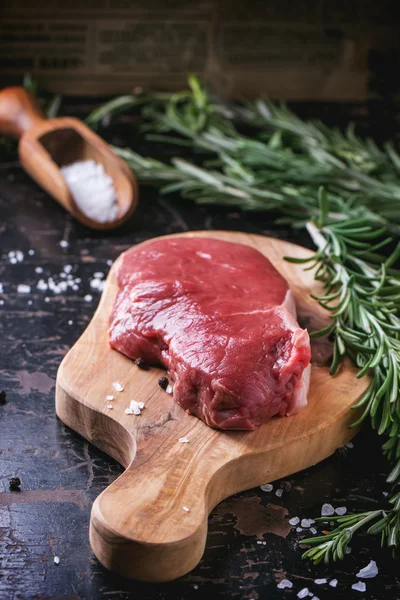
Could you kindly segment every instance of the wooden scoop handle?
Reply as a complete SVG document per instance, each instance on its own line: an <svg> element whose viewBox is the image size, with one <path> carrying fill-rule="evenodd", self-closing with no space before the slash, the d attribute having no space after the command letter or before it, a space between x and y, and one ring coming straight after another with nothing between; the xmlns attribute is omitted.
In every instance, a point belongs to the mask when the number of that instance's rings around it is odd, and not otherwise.
<svg viewBox="0 0 400 600"><path fill-rule="evenodd" d="M26 131L31 129L45 119L43 112L39 106L35 97L22 87L9 87L4 89L0 93L0 133L18 138Z"/></svg>

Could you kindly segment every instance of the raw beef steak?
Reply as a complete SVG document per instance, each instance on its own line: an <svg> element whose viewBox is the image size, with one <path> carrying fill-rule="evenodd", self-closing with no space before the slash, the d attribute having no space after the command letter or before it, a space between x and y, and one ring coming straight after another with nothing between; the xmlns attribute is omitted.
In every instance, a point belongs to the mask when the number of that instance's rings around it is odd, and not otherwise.
<svg viewBox="0 0 400 600"><path fill-rule="evenodd" d="M177 403L213 428L253 430L273 416L294 414L306 405L309 382L310 345L308 333L297 325L293 298L286 281L263 255L248 246L204 238L175 237L154 240L124 253L118 275L119 291L110 321L110 343L113 348L133 359L142 358L150 364L165 366L174 382L173 396Z"/></svg>

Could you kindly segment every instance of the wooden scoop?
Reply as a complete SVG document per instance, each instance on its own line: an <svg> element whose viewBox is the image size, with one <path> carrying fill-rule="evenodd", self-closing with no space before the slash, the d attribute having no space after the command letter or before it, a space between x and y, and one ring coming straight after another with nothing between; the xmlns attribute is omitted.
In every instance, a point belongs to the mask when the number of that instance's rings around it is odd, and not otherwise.
<svg viewBox="0 0 400 600"><path fill-rule="evenodd" d="M35 99L26 89L18 87L10 87L0 91L0 132L20 139L19 144L19 155L22 166L33 179L80 222L93 229L111 229L117 227L127 220L135 210L138 200L138 186L134 176L127 166L110 148L107 143L77 119L69 117L46 119ZM113 221L99 222L85 215L76 204L68 186L59 168L75 162L89 159L101 163L107 173L113 180L119 211L117 218Z"/></svg>

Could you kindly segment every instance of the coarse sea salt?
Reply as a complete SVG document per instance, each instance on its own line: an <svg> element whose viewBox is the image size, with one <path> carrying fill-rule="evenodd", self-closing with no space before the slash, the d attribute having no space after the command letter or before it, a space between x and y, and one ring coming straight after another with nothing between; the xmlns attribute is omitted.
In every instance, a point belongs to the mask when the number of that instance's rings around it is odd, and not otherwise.
<svg viewBox="0 0 400 600"><path fill-rule="evenodd" d="M62 248L68 248L69 246L69 244L67 240L62 240L59 242L59 246Z"/></svg>
<svg viewBox="0 0 400 600"><path fill-rule="evenodd" d="M329 586L336 588L337 584L338 584L338 580L337 579L333 579L329 582Z"/></svg>
<svg viewBox="0 0 400 600"><path fill-rule="evenodd" d="M301 527L305 528L309 528L315 521L312 519L302 519L301 522Z"/></svg>
<svg viewBox="0 0 400 600"><path fill-rule="evenodd" d="M289 524L292 524L290 525L294 526L298 525L300 521L299 517L293 517L293 518L289 520Z"/></svg>
<svg viewBox="0 0 400 600"><path fill-rule="evenodd" d="M260 487L261 490L265 492L271 492L273 489L273 485L268 483L261 486Z"/></svg>
<svg viewBox="0 0 400 600"><path fill-rule="evenodd" d="M280 488L276 490L275 495L278 497L282 497L283 493L283 489L281 488Z"/></svg>
<svg viewBox="0 0 400 600"><path fill-rule="evenodd" d="M189 439L185 437L180 437L178 441L182 444L189 443Z"/></svg>
<svg viewBox="0 0 400 600"><path fill-rule="evenodd" d="M356 575L357 577L364 578L373 578L377 576L378 574L378 569L377 565L375 561L371 560L368 565L359 571Z"/></svg>
<svg viewBox="0 0 400 600"><path fill-rule="evenodd" d="M335 513L340 516L342 516L346 514L347 512L347 508L345 507L339 507L335 509Z"/></svg>
<svg viewBox="0 0 400 600"><path fill-rule="evenodd" d="M114 400L114 396L112 395L107 395L106 398L106 400L110 401Z"/></svg>
<svg viewBox="0 0 400 600"><path fill-rule="evenodd" d="M3 285L4 284L0 283L0 292L1 294L5 292L4 291Z"/></svg>
<svg viewBox="0 0 400 600"><path fill-rule="evenodd" d="M356 591L363 592L367 591L366 590L366 586L365 582L358 581L358 582L352 585L351 588Z"/></svg>
<svg viewBox="0 0 400 600"><path fill-rule="evenodd" d="M319 579L315 579L314 582L317 585L322 585L327 583L327 579L325 578L317 578Z"/></svg>
<svg viewBox="0 0 400 600"><path fill-rule="evenodd" d="M117 218L118 212L117 197L112 178L106 172L103 165L92 160L87 160L76 162L61 168L61 172L71 192L75 202L79 209L88 217L101 223L112 221Z"/></svg>
<svg viewBox="0 0 400 600"><path fill-rule="evenodd" d="M183 506L183 510L186 512L189 512L190 510L187 506Z"/></svg>
<svg viewBox="0 0 400 600"><path fill-rule="evenodd" d="M325 517L326 516L330 516L334 515L335 511L332 505L327 503L324 503L321 509L321 516Z"/></svg>
<svg viewBox="0 0 400 600"><path fill-rule="evenodd" d="M112 404L108 404L107 407L107 409L113 409L113 405Z"/></svg>
<svg viewBox="0 0 400 600"><path fill-rule="evenodd" d="M84 296L84 301L87 302L91 302L93 298L93 296L89 294L88 294Z"/></svg>
<svg viewBox="0 0 400 600"><path fill-rule="evenodd" d="M124 388L123 387L118 381L114 381L112 385L113 385L114 389L119 392L122 392Z"/></svg>
<svg viewBox="0 0 400 600"><path fill-rule="evenodd" d="M297 597L301 599L304 598L309 595L309 590L308 588L304 588L297 593Z"/></svg>
<svg viewBox="0 0 400 600"><path fill-rule="evenodd" d="M30 293L31 289L31 286L26 284L19 284L17 287L17 292L21 294L25 294Z"/></svg>
<svg viewBox="0 0 400 600"><path fill-rule="evenodd" d="M277 584L277 588L282 589L288 588L289 589L293 587L293 583L290 580L284 579Z"/></svg>
<svg viewBox="0 0 400 600"><path fill-rule="evenodd" d="M300 527L297 527L296 529L296 533L297 531L298 533L303 531L304 530Z"/></svg>
<svg viewBox="0 0 400 600"><path fill-rule="evenodd" d="M54 564L58 565L60 562L60 558L58 556L54 556L53 560Z"/></svg>
<svg viewBox="0 0 400 600"><path fill-rule="evenodd" d="M167 392L165 393L172 394L173 392L173 388L169 383L168 386L167 386L165 391Z"/></svg>

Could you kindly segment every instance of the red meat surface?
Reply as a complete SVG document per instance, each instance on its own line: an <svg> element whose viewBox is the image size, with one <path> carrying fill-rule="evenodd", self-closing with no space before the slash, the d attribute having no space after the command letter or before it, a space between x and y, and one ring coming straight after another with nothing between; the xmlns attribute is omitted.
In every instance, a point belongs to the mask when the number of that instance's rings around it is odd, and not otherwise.
<svg viewBox="0 0 400 600"><path fill-rule="evenodd" d="M179 405L214 428L253 430L273 416L294 414L306 405L309 382L310 343L308 333L297 325L294 301L286 281L263 255L248 246L204 238L175 237L155 240L129 250L123 255L118 274L119 290L110 321L110 344L116 350L133 359L142 358L148 363L165 367L174 383L173 397Z"/></svg>

